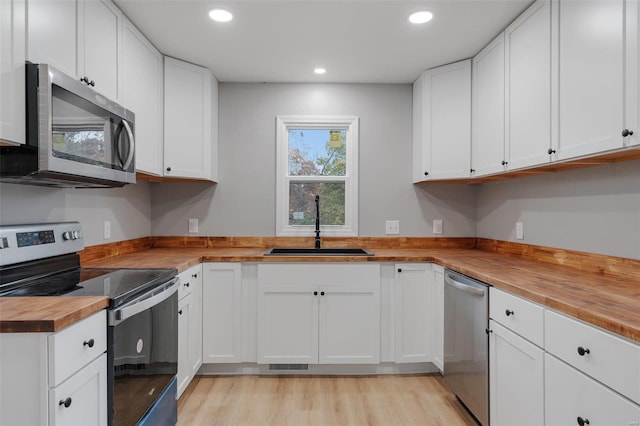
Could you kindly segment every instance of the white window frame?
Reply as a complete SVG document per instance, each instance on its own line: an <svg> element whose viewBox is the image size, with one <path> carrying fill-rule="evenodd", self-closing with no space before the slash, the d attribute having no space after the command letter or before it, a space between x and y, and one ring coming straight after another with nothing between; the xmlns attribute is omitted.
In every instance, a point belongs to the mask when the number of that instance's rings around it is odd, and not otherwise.
<svg viewBox="0 0 640 426"><path fill-rule="evenodd" d="M345 225L322 225L322 218L320 218L322 236L358 236L358 158L359 120L357 116L276 116L277 159L276 220L276 236L313 236L314 225L289 225L289 185L291 181L328 182L345 181ZM299 129L346 129L346 169L345 176L288 176L288 132L290 128Z"/></svg>

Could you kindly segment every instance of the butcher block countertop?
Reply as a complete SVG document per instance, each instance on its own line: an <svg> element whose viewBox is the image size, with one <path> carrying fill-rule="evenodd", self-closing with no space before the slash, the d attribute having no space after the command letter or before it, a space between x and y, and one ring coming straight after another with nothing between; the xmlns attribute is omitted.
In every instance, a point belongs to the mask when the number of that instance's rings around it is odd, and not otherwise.
<svg viewBox="0 0 640 426"><path fill-rule="evenodd" d="M115 251L103 247L81 256L84 267L135 268L175 267L181 272L200 262L434 262L545 306L575 317L640 343L640 261L534 246L490 240L460 239L454 243L445 241L421 243L403 240L397 245L410 248L394 248L387 244L382 248L371 247L381 242L373 239L362 246L373 252L374 256L321 256L263 256L272 241L250 241L260 247L224 247L238 242L229 239L174 237L155 237L128 243L127 250L119 249ZM16 325L10 316L19 310L8 310L8 304L21 304L14 298L0 299L0 331L14 331L4 323ZM55 298L46 298L53 308ZM65 305L72 298L65 297Z"/></svg>

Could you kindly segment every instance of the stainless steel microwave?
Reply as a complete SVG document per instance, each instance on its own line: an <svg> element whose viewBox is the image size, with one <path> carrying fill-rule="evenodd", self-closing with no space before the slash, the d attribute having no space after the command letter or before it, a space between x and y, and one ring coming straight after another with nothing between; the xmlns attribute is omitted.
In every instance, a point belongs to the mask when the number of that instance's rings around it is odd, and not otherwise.
<svg viewBox="0 0 640 426"><path fill-rule="evenodd" d="M135 182L135 164L134 113L103 96L84 83L64 74L50 65L26 63L26 131L27 139L25 145L0 147L0 181L5 182L61 187L119 187Z"/></svg>

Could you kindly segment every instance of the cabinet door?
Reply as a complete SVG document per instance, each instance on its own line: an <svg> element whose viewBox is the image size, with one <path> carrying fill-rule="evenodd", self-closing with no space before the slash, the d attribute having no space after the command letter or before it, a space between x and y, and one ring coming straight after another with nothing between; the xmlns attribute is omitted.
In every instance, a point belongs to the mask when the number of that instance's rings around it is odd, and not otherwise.
<svg viewBox="0 0 640 426"><path fill-rule="evenodd" d="M202 265L197 265L189 270L191 281L192 290L191 297L191 301L189 305L189 321L188 325L189 329L188 354L189 374L191 380L196 375L203 362L203 335L202 331L203 323L203 282Z"/></svg>
<svg viewBox="0 0 640 426"><path fill-rule="evenodd" d="M380 286L378 282L349 285L327 285L319 288L319 351L318 362L322 364L378 364L380 357Z"/></svg>
<svg viewBox="0 0 640 426"><path fill-rule="evenodd" d="M259 363L299 363L314 364L318 362L318 306L319 290L309 285L302 283L291 285L264 284L260 281L258 287L258 353L257 358Z"/></svg>
<svg viewBox="0 0 640 426"><path fill-rule="evenodd" d="M107 424L107 361L106 352L58 386L49 391L49 424L53 426L70 425L98 425L102 426Z"/></svg>
<svg viewBox="0 0 640 426"><path fill-rule="evenodd" d="M183 298L178 303L178 359L177 378L178 398L180 397L188 385L191 379L190 375L189 354L189 325L191 293Z"/></svg>
<svg viewBox="0 0 640 426"><path fill-rule="evenodd" d="M444 372L444 267L434 264L432 277L433 283L432 312L432 334L433 338L432 347L432 362L439 368L441 372Z"/></svg>
<svg viewBox="0 0 640 426"><path fill-rule="evenodd" d="M122 80L123 88L122 97L124 106L135 113L136 171L162 176L163 160L163 61L160 53L135 27L132 23L125 19L123 31L123 67Z"/></svg>
<svg viewBox="0 0 640 426"><path fill-rule="evenodd" d="M640 145L640 6L638 0L628 0L625 4L626 30L626 64L625 113L625 129L633 130L633 134L623 138L623 146Z"/></svg>
<svg viewBox="0 0 640 426"><path fill-rule="evenodd" d="M203 304L206 308L203 313L203 363L237 363L242 362L242 294L241 263L204 263Z"/></svg>
<svg viewBox="0 0 640 426"><path fill-rule="evenodd" d="M78 58L77 45L79 34L79 29L77 23L77 16L83 11L83 4L75 0L62 0L58 1L42 0L29 0L27 7L27 59L34 63L44 63L52 65L70 76L77 76L77 71Z"/></svg>
<svg viewBox="0 0 640 426"><path fill-rule="evenodd" d="M640 424L640 408L617 394L549 354L545 354L545 420L547 425L566 425L577 424L578 419L582 417L584 424L595 425L625 426Z"/></svg>
<svg viewBox="0 0 640 426"><path fill-rule="evenodd" d="M586 155L617 148L623 146L621 131L624 129L624 123L625 27L625 2L621 0L600 0L596 1L559 1L558 27L559 35L558 53L559 57L559 133L557 155L559 159L564 159Z"/></svg>
<svg viewBox="0 0 640 426"><path fill-rule="evenodd" d="M551 129L551 0L538 0L512 23L505 31L505 59L506 67L505 94L506 124L505 131L506 142L505 146L509 169L516 169L550 162Z"/></svg>
<svg viewBox="0 0 640 426"><path fill-rule="evenodd" d="M78 74L86 76L95 82L95 89L112 100L120 100L121 92L118 79L121 74L120 68L121 64L120 56L122 51L122 22L123 16L119 9L108 0L89 0L84 2L84 19L80 21L81 35L78 46L79 50L78 64L85 67L78 70Z"/></svg>
<svg viewBox="0 0 640 426"><path fill-rule="evenodd" d="M394 296L395 304L395 363L418 362L428 362L432 360L432 285L429 275L431 271L431 264L396 264Z"/></svg>
<svg viewBox="0 0 640 426"><path fill-rule="evenodd" d="M211 114L212 76L208 69L170 58L165 57L164 124L164 176L204 179L210 179L211 173Z"/></svg>
<svg viewBox="0 0 640 426"><path fill-rule="evenodd" d="M471 142L471 61L467 60L445 66L425 71L419 85L421 104L415 118L420 121L418 125L421 130L416 132L417 139L413 142L423 145L415 151L420 151L422 170L414 171L414 175L421 176L420 180L443 179L469 177Z"/></svg>
<svg viewBox="0 0 640 426"><path fill-rule="evenodd" d="M26 18L25 0L6 0L0 2L0 141L25 144L25 44Z"/></svg>
<svg viewBox="0 0 640 426"><path fill-rule="evenodd" d="M504 33L501 33L498 37L482 50L473 60L473 86L472 153L472 166L477 176L499 172L506 169L504 153L504 119L505 115L504 104L504 85L505 79L504 70L505 66L504 57Z"/></svg>
<svg viewBox="0 0 640 426"><path fill-rule="evenodd" d="M489 326L491 331L489 335L490 379L490 412L491 424L496 426L503 425L529 425L536 426L544 424L544 365L543 350L527 341L491 320Z"/></svg>

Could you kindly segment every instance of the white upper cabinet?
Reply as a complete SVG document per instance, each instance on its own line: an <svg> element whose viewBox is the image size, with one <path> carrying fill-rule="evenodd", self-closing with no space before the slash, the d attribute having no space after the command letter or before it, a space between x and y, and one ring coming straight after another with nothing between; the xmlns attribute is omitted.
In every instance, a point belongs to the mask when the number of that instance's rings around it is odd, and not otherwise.
<svg viewBox="0 0 640 426"><path fill-rule="evenodd" d="M539 0L530 7L505 30L505 150L505 157L509 169L517 169L550 162L551 131L551 0Z"/></svg>
<svg viewBox="0 0 640 426"><path fill-rule="evenodd" d="M0 4L0 141L25 144L25 32L26 21L25 0L2 0Z"/></svg>
<svg viewBox="0 0 640 426"><path fill-rule="evenodd" d="M217 82L208 69L171 58L165 56L164 121L164 176L212 180L214 173L212 165L217 154L217 128L213 129L212 116L212 103L215 104L213 109L217 112Z"/></svg>
<svg viewBox="0 0 640 426"><path fill-rule="evenodd" d="M472 86L473 90L472 131L472 167L475 176L490 174L500 172L506 169L506 163L504 150L505 130L505 70L504 33L502 33L473 58L473 76Z"/></svg>
<svg viewBox="0 0 640 426"><path fill-rule="evenodd" d="M637 66L638 46L638 13L636 0L601 0L597 1L562 1L558 3L559 12L554 20L554 27L558 32L557 52L559 61L558 80L559 130L555 158L565 159L587 155L624 147L637 142L638 124L638 70ZM633 132L634 139L626 135L625 130Z"/></svg>
<svg viewBox="0 0 640 426"><path fill-rule="evenodd" d="M123 94L122 98L124 106L135 113L136 163L136 170L153 175L162 175L163 156L163 58L161 54L136 28L132 23L125 19L123 30L123 71L122 75L123 89Z"/></svg>
<svg viewBox="0 0 640 426"><path fill-rule="evenodd" d="M471 60L465 60L460 62L425 71L413 85L413 153L414 163L413 167L414 181L460 178L469 177L470 171L471 103Z"/></svg>
<svg viewBox="0 0 640 426"><path fill-rule="evenodd" d="M63 0L57 1L29 0L27 10L28 24L27 47L27 59L32 62L50 64L67 74L79 78L86 78L96 90L113 100L119 100L121 95L119 80L121 61L122 25L123 15L113 3L107 0Z"/></svg>

